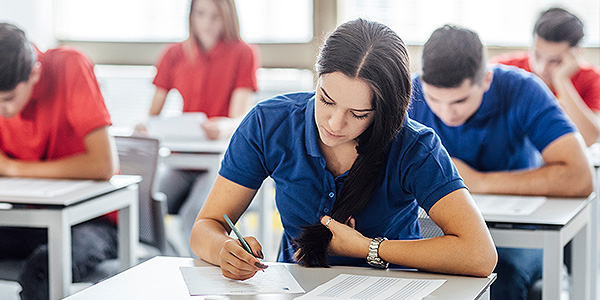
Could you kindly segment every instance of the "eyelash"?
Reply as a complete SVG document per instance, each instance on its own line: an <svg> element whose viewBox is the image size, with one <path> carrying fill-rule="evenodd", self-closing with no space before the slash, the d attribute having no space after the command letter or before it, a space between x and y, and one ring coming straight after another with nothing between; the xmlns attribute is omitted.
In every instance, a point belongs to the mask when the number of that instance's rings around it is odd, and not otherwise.
<svg viewBox="0 0 600 300"><path fill-rule="evenodd" d="M359 120L362 120L367 118L368 117L368 113L364 115L359 116L353 113L351 113L353 117ZM331 106L335 104L336 103L328 102L323 98L325 97L320 97L320 101L325 105L327 106Z"/></svg>

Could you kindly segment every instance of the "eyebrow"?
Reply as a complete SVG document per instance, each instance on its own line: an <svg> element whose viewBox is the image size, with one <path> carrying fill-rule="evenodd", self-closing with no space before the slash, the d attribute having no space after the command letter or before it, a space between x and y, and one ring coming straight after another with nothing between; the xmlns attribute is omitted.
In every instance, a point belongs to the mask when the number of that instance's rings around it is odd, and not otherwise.
<svg viewBox="0 0 600 300"><path fill-rule="evenodd" d="M468 96L460 99L458 99L449 101L450 103L450 104L467 100ZM427 97L431 100L435 102L441 102L441 100L434 97L426 93Z"/></svg>
<svg viewBox="0 0 600 300"><path fill-rule="evenodd" d="M358 112L367 112L374 111L374 109L354 109L350 108L350 110ZM323 87L320 87L320 89L328 99L335 102L335 100L328 95L326 91L325 91Z"/></svg>

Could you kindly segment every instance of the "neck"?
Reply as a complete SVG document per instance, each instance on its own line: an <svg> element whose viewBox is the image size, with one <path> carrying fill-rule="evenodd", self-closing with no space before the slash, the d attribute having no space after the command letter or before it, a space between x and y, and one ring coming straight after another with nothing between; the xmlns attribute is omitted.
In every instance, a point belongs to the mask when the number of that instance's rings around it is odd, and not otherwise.
<svg viewBox="0 0 600 300"><path fill-rule="evenodd" d="M332 148L320 143L320 147L324 157L326 161L326 166L329 171L336 177L344 173L350 169L354 163L358 156L358 154L355 148L356 144L354 143L350 143L342 145Z"/></svg>

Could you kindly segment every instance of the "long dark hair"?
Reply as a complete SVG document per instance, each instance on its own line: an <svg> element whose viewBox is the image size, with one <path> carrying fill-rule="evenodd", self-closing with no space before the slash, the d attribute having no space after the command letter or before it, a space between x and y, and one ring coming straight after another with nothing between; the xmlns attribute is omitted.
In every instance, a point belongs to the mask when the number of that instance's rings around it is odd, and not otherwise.
<svg viewBox="0 0 600 300"><path fill-rule="evenodd" d="M340 72L351 78L357 78L364 81L370 86L373 97L370 101L375 112L373 122L358 138L356 148L358 155L350 170L347 178L331 211L331 217L343 223L367 205L378 179L381 167L385 159L384 150L387 144L393 140L402 126L408 105L411 91L411 80L409 68L409 58L404 43L398 35L388 27L380 23L361 19L357 19L341 25L328 37L320 51L316 65L316 71L319 76L335 72ZM300 264L311 267L321 267L328 266L327 249L332 237L331 232L320 223L304 227L300 237L293 240L298 249L294 257Z"/></svg>

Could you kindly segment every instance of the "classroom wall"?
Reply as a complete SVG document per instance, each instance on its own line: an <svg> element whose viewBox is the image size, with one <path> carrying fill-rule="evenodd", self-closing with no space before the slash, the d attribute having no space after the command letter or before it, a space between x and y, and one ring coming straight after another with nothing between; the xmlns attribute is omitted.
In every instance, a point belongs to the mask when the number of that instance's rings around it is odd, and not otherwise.
<svg viewBox="0 0 600 300"><path fill-rule="evenodd" d="M42 50L54 47L58 42L54 36L54 22L53 18L54 0L0 0L0 22L6 22L14 24L24 30L31 41L35 41L36 45Z"/></svg>

